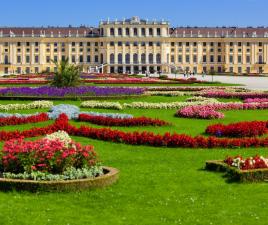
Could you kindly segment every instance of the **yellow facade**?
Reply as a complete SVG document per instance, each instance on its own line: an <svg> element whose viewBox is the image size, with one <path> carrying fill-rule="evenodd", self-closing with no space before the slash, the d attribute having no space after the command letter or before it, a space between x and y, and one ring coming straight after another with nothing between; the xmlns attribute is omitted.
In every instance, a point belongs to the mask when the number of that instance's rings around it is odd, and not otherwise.
<svg viewBox="0 0 268 225"><path fill-rule="evenodd" d="M4 28L0 28L0 74L15 74L38 73L55 70L55 66L52 60L59 61L64 58L68 58L71 63L81 64L84 72L100 70L110 73L143 73L147 72L154 73L158 71L164 73L189 71L199 73L204 72L250 74L268 73L268 28L262 28L193 28L189 27L171 28L167 21L149 21L141 20L137 16L127 20L117 21L108 21L100 22L99 28Z"/></svg>

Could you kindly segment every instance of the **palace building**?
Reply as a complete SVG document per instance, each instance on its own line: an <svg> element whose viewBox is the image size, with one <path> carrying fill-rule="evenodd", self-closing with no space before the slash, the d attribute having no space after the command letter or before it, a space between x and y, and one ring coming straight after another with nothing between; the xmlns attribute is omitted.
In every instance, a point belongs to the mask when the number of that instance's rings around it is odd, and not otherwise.
<svg viewBox="0 0 268 225"><path fill-rule="evenodd" d="M69 62L81 65L84 72L99 70L108 73L145 73L146 71L168 73L176 71L190 71L198 73L206 72L248 74L268 73L268 27L246 28L232 27L171 27L168 21L148 21L136 17L119 21L101 21L98 28L90 27L18 27L0 27L0 74L18 74L39 73L45 71L53 72L56 68L54 62L69 58Z"/></svg>

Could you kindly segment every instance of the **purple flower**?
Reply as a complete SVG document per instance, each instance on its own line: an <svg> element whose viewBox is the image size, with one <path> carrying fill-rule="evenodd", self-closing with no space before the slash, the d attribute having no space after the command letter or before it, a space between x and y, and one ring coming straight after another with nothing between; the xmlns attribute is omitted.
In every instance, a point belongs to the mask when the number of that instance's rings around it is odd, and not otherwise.
<svg viewBox="0 0 268 225"><path fill-rule="evenodd" d="M17 87L5 88L0 90L0 96L45 96L54 97L77 96L106 96L127 95L139 95L143 94L145 89L143 88L118 87L106 87L86 86L74 87L60 88L45 86L41 86L43 87Z"/></svg>

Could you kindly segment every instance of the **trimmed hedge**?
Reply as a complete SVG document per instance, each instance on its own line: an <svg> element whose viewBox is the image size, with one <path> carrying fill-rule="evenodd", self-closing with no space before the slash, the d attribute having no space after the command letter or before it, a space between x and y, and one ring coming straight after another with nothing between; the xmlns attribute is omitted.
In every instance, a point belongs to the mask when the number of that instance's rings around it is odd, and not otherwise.
<svg viewBox="0 0 268 225"><path fill-rule="evenodd" d="M228 178L228 180L233 181L242 182L259 182L268 181L268 169L260 169L244 170L240 170L234 167L232 167L220 160L213 160L211 161L206 161L205 169L208 170L212 171L225 172Z"/></svg>
<svg viewBox="0 0 268 225"><path fill-rule="evenodd" d="M55 191L59 192L66 191L78 191L87 189L103 188L107 186L111 185L117 181L119 177L119 170L114 168L108 167L103 167L104 175L98 177L92 178L72 180L60 181L40 181L28 180L14 179L10 179L0 178L0 190L7 191L15 190L18 191L28 191L32 192L43 191Z"/></svg>

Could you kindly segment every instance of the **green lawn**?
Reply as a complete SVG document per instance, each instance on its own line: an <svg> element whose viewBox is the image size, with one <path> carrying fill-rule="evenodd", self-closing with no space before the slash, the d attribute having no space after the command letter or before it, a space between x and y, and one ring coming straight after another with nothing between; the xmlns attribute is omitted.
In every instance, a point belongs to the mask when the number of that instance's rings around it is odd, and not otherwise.
<svg viewBox="0 0 268 225"><path fill-rule="evenodd" d="M84 138L74 137L76 141L86 144L94 145L103 164L118 168L120 172L119 182L106 189L86 191L74 193L38 193L0 192L0 224L19 224L24 225L35 224L70 225L77 224L104 225L108 224L123 225L150 225L171 224L208 225L212 224L219 225L266 225L268 220L267 207L268 192L267 183L240 184L227 182L221 173L206 172L203 168L206 160L223 158L227 155L241 154L245 156L250 156L258 153L268 157L267 150L263 148L253 149L216 149L212 150L196 149L164 148L118 144ZM136 116L156 117L171 122L172 126L162 127L150 127L112 128L126 131L145 130L157 133L171 132L184 133L195 135L202 134L207 125L219 122L227 123L248 120L267 120L268 110L248 111L231 111L225 112L225 118L220 120L205 120L178 118L174 117L175 110L151 110L147 109L103 110L94 109L94 111L105 112L131 113ZM140 101L161 102L182 101L187 97L169 97L153 96L118 101L123 102ZM22 130L46 125L53 122L49 121L35 124L1 127L2 130ZM81 101L54 101L55 104L65 103L79 105ZM7 103L24 103L28 101L0 101L0 104ZM36 112L36 110L20 110L19 112L29 113ZM96 127L101 127L85 123L71 122L75 125L86 124ZM81 109L85 111L93 111L89 109Z"/></svg>

